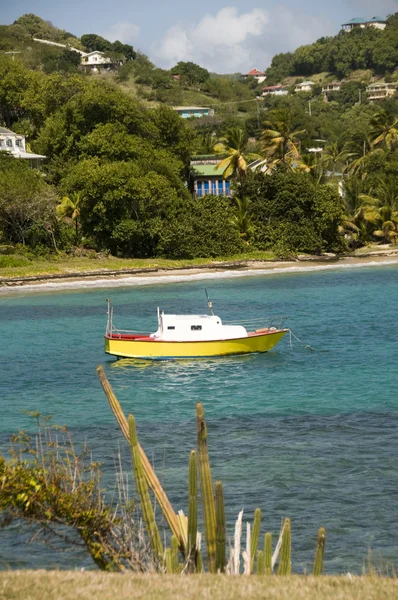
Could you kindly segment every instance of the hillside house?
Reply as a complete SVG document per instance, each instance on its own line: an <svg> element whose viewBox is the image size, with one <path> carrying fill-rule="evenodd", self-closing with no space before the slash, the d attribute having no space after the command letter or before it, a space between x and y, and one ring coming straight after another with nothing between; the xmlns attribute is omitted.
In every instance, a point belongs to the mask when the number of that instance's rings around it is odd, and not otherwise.
<svg viewBox="0 0 398 600"><path fill-rule="evenodd" d="M367 96L369 101L372 102L389 98L395 94L398 90L398 83L388 83L380 82L378 83L374 83L369 85L366 89Z"/></svg>
<svg viewBox="0 0 398 600"><path fill-rule="evenodd" d="M289 93L288 88L288 86L280 85L276 85L274 86L267 86L263 88L262 95L263 97L271 95L276 96L283 96L288 94Z"/></svg>
<svg viewBox="0 0 398 600"><path fill-rule="evenodd" d="M295 86L295 92L311 92L315 83L311 81L305 81L300 83Z"/></svg>
<svg viewBox="0 0 398 600"><path fill-rule="evenodd" d="M177 112L182 118L193 118L191 117L199 118L205 116L214 116L214 110L208 107L183 106L172 106L171 108Z"/></svg>
<svg viewBox="0 0 398 600"><path fill-rule="evenodd" d="M342 86L344 82L342 81L334 81L336 82L332 82L325 84L322 88L322 92L326 95L332 93L341 91Z"/></svg>
<svg viewBox="0 0 398 600"><path fill-rule="evenodd" d="M353 18L352 20L345 24L341 26L343 31L350 32L356 29L366 28L369 27L373 27L377 29L384 30L386 26L387 22L386 20L376 16L368 20L361 17L357 18Z"/></svg>
<svg viewBox="0 0 398 600"><path fill-rule="evenodd" d="M98 51L94 51L89 53L84 53L81 57L81 64L86 70L90 70L92 72L98 72L101 70L107 70L115 68L121 65L123 61L114 61L110 58L106 56L103 52Z"/></svg>
<svg viewBox="0 0 398 600"><path fill-rule="evenodd" d="M39 169L46 156L32 153L26 151L26 141L24 135L17 134L6 128L0 126L0 151L7 152L16 158L27 160L32 168L36 168Z"/></svg>
<svg viewBox="0 0 398 600"><path fill-rule="evenodd" d="M222 157L213 155L205 155L193 157L190 163L193 173L194 193L195 197L202 197L206 195L224 196L228 197L231 195L229 179L224 179L223 174L224 169L219 169L218 166L222 159Z"/></svg>
<svg viewBox="0 0 398 600"><path fill-rule="evenodd" d="M258 70L259 69L254 68L246 74L242 74L242 78L245 79L251 77L255 78L258 82L259 83L263 83L266 79L266 73Z"/></svg>

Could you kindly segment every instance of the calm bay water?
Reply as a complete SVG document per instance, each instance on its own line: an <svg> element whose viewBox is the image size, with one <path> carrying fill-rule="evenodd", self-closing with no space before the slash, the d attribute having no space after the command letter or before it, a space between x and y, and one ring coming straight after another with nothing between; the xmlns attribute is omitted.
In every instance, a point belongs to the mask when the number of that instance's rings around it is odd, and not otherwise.
<svg viewBox="0 0 398 600"><path fill-rule="evenodd" d="M241 507L250 521L257 505L263 509L263 528L277 535L282 517L291 515L293 528L293 567L297 572L311 568L318 526L327 527L326 567L328 572L360 572L369 547L385 560L398 562L398 406L397 383L398 348L397 325L398 266L231 278L216 276L208 281L154 282L147 286L51 293L16 293L0 297L0 328L3 342L0 349L1 387L0 449L5 451L10 434L23 428L32 428L32 421L23 411L37 411L52 415L55 423L68 425L77 441L87 440L96 460L102 461L106 483L112 485L119 444L128 471L129 456L94 371L101 362L126 413L134 411L141 443L153 460L175 509L187 509L187 466L190 449L195 446L195 402L200 399L205 407L209 433L209 445L213 476L224 481L229 533ZM288 336L269 354L211 360L164 362L115 361L104 354L102 336L105 328L106 298L110 293L115 309L115 324L121 328L155 330L157 305L169 312L206 312L204 286L211 294L215 311L222 319L235 321L279 314L290 315L289 326L302 341L318 350L312 353L295 342L291 351ZM77 551L57 554L41 545L25 546L26 535L15 529L0 532L0 567L91 567L85 555Z"/></svg>

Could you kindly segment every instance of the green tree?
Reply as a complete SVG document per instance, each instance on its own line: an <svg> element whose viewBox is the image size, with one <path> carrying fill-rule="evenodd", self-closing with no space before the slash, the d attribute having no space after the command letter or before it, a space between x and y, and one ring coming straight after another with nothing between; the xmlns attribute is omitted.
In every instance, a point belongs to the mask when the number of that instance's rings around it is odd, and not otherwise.
<svg viewBox="0 0 398 600"><path fill-rule="evenodd" d="M228 199L220 196L205 196L185 203L180 209L173 212L172 217L166 221L160 235L158 254L171 258L184 258L229 256L241 253L243 249L243 242L233 218L236 214Z"/></svg>
<svg viewBox="0 0 398 600"><path fill-rule="evenodd" d="M373 140L373 146L382 145L386 150L390 150L398 143L398 118L383 111L380 111L371 121L371 133Z"/></svg>
<svg viewBox="0 0 398 600"><path fill-rule="evenodd" d="M298 252L319 253L325 251L340 251L345 245L338 231L343 211L343 205L340 197L335 189L328 185L315 185L308 174L291 170L282 165L269 174L259 173L249 173L241 186L239 193L242 197L250 199L250 211L256 230L253 242L260 248L273 249L283 256Z"/></svg>
<svg viewBox="0 0 398 600"><path fill-rule="evenodd" d="M210 75L207 70L192 62L188 62L180 61L170 70L171 74L179 75L190 85L197 84L201 84L205 82L209 79Z"/></svg>
<svg viewBox="0 0 398 600"><path fill-rule="evenodd" d="M223 177L226 179L230 177L240 179L244 178L247 172L248 165L247 161L254 158L254 155L248 152L248 135L244 130L238 127L227 129L226 135L214 148L217 153L225 156L218 165L218 169L223 169Z"/></svg>
<svg viewBox="0 0 398 600"><path fill-rule="evenodd" d="M1 158L0 163L0 228L4 240L8 242L25 244L29 243L30 235L34 227L40 227L45 238L52 242L49 235L54 229L56 221L55 209L56 203L56 195L54 190L44 182L40 173L31 169L19 159L12 158L8 160Z"/></svg>
<svg viewBox="0 0 398 600"><path fill-rule="evenodd" d="M269 168L271 169L279 163L284 163L290 166L301 164L300 138L305 132L305 130L294 130L292 124L292 116L291 112L285 109L278 109L273 112L270 119L264 122L265 128L262 137L263 148L265 155L270 161Z"/></svg>
<svg viewBox="0 0 398 600"><path fill-rule="evenodd" d="M82 195L81 192L73 192L68 196L64 196L56 207L56 211L59 218L63 219L67 218L72 220L75 224L75 228L76 242L78 239L79 222L80 212L80 207L82 199Z"/></svg>
<svg viewBox="0 0 398 600"><path fill-rule="evenodd" d="M90 52L97 51L104 52L108 52L112 50L112 43L100 36L96 34L85 34L81 36L81 42L86 49Z"/></svg>

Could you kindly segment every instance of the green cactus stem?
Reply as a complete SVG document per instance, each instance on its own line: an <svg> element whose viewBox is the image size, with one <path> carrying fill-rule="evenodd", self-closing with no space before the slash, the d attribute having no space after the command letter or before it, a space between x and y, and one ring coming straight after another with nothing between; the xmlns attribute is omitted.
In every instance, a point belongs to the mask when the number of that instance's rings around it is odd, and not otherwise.
<svg viewBox="0 0 398 600"><path fill-rule="evenodd" d="M172 534L177 536L179 541L179 545L183 550L183 542L181 534L177 515L173 509L169 500L161 485L157 476L142 447L138 443L138 447L146 479L148 484L152 490L161 509L170 527ZM105 374L103 367L100 364L97 368L97 373L108 401L111 409L115 417L126 440L130 443L129 425L118 400Z"/></svg>
<svg viewBox="0 0 398 600"><path fill-rule="evenodd" d="M260 508L256 508L254 513L253 528L252 526L251 539L250 553L251 559L251 572L254 573L254 568L255 558L257 553L261 521L262 516Z"/></svg>
<svg viewBox="0 0 398 600"><path fill-rule="evenodd" d="M171 541L171 546L172 572L174 573L178 573L179 571L179 563L178 559L179 549L178 540L176 536L172 536Z"/></svg>
<svg viewBox="0 0 398 600"><path fill-rule="evenodd" d="M143 517L147 530L154 557L161 563L163 560L163 549L150 498L146 480L139 450L136 429L135 420L133 416L129 414L128 421L130 437L131 451L137 490L140 497L141 507Z"/></svg>
<svg viewBox="0 0 398 600"><path fill-rule="evenodd" d="M291 571L291 522L289 518L286 518L283 525L282 536L282 543L281 547L279 564L278 569L278 575L289 575Z"/></svg>
<svg viewBox="0 0 398 600"><path fill-rule="evenodd" d="M166 573L168 574L172 574L173 572L172 550L171 548L167 548L165 552L165 559Z"/></svg>
<svg viewBox="0 0 398 600"><path fill-rule="evenodd" d="M224 574L226 563L226 534L225 513L223 489L222 483L220 481L216 481L215 490L216 488L216 571Z"/></svg>
<svg viewBox="0 0 398 600"><path fill-rule="evenodd" d="M199 401L196 406L197 416L197 437L199 461L200 484L201 488L201 496L203 509L205 536L208 556L208 566L210 573L216 573L216 525L215 506L212 485L211 473L208 454L207 439L207 429L204 416L204 410L202 405Z"/></svg>
<svg viewBox="0 0 398 600"><path fill-rule="evenodd" d="M191 571L195 569L197 551L196 553L197 523L197 454L195 450L192 450L190 455L189 468L188 503L188 539L186 555L185 557L188 562L188 570Z"/></svg>
<svg viewBox="0 0 398 600"><path fill-rule="evenodd" d="M265 534L264 543L264 558L265 574L267 575L271 575L272 573L272 534L268 532Z"/></svg>
<svg viewBox="0 0 398 600"><path fill-rule="evenodd" d="M265 573L265 565L264 552L260 550L259 550L257 554L257 565L256 574L259 575L264 575Z"/></svg>
<svg viewBox="0 0 398 600"><path fill-rule="evenodd" d="M317 546L313 569L313 575L318 576L322 574L323 570L324 553L326 538L326 534L325 530L322 526L318 532L317 542Z"/></svg>

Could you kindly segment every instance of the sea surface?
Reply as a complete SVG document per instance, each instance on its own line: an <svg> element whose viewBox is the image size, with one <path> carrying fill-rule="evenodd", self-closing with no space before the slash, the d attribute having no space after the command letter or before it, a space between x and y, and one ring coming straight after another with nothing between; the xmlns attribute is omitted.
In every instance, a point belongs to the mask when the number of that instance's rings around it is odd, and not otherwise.
<svg viewBox="0 0 398 600"><path fill-rule="evenodd" d="M129 452L111 413L96 374L96 366L102 363L125 412L135 414L140 441L153 463L176 510L187 510L187 473L189 453L196 443L195 404L199 399L205 406L213 478L224 482L229 536L240 509L251 522L255 507L263 510L262 532L271 531L276 540L282 517L292 517L292 560L295 573L311 569L319 526L327 528L326 565L327 573L360 573L370 548L376 563L398 562L398 337L397 333L398 265L260 274L237 277L215 274L178 281L153 278L138 285L132 280L112 289L91 287L83 290L16 290L0 296L0 348L1 388L0 451L6 452L11 434L22 429L34 430L34 423L26 411L39 411L60 425L68 424L75 442L87 441L95 460L103 463L104 487L113 489L119 448L126 472L130 472ZM286 314L292 331L309 349L287 336L268 354L195 361L117 361L103 353L103 337L106 321L106 299L109 295L115 308L114 322L119 328L155 331L157 306L169 313L206 313L205 286L212 298L215 312L225 321L242 321ZM58 542L58 551L38 543L27 545L29 534L15 525L0 532L0 568L91 568L91 563L82 550L67 550Z"/></svg>

